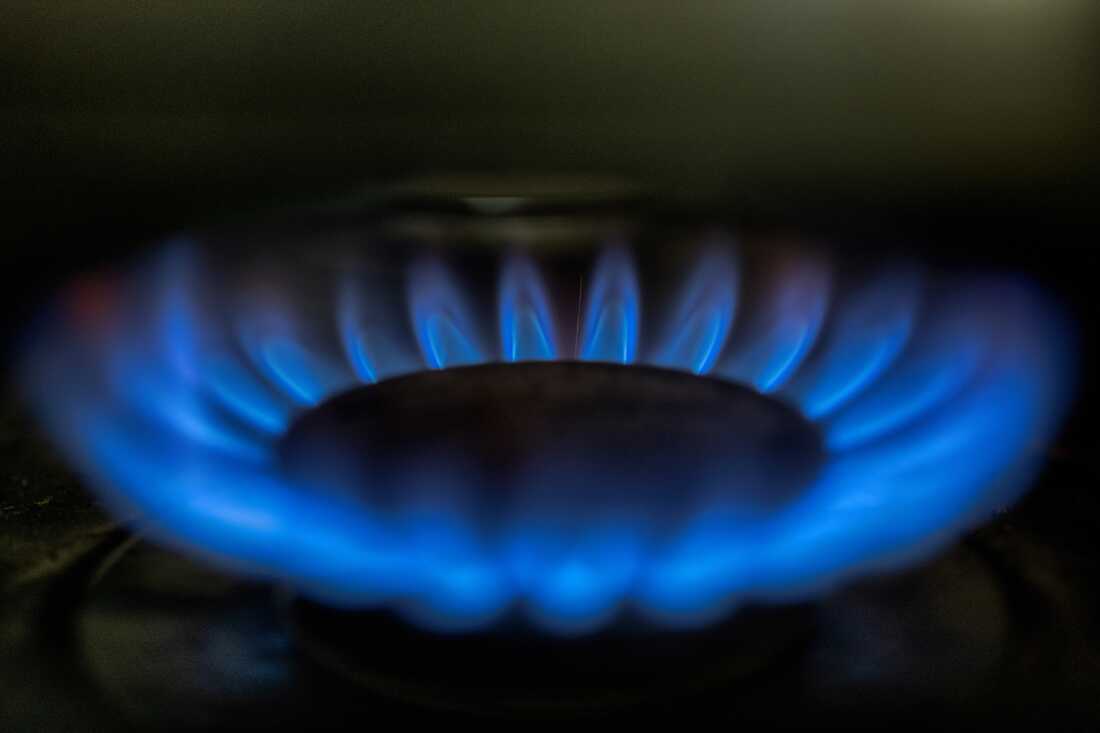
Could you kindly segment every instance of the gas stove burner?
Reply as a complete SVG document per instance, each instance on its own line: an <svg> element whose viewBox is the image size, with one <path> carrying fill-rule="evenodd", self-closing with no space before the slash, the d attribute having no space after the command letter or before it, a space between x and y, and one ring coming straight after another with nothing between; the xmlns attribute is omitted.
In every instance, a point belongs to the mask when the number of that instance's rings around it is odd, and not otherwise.
<svg viewBox="0 0 1100 733"><path fill-rule="evenodd" d="M489 628L514 612L546 631L576 633L603 629L629 611L661 626L700 626L748 603L804 600L861 574L897 568L925 558L1023 492L1065 404L1071 374L1068 328L1032 286L1014 279L937 277L905 264L844 278L817 252L734 248L725 237L705 238L682 278L656 273L648 250L617 241L579 265L577 251L554 259L532 248L468 256L422 247L367 246L351 235L297 257L272 251L235 259L194 243L178 241L151 265L129 276L101 275L74 285L29 348L24 371L29 394L50 432L88 479L124 517L137 513L150 535L235 569L285 581L304 597L346 609L386 608L435 631Z"/></svg>

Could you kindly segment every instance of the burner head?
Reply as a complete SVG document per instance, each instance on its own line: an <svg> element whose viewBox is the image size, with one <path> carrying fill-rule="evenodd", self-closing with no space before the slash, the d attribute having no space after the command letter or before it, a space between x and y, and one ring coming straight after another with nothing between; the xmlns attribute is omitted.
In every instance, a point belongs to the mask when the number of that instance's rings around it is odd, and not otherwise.
<svg viewBox="0 0 1100 733"><path fill-rule="evenodd" d="M577 526L633 518L655 531L703 505L755 515L786 505L811 483L824 458L818 430L792 408L741 385L657 368L581 362L530 362L517 364L491 364L419 373L344 392L305 414L291 426L278 452L290 475L301 481L365 500L373 510L395 510L412 505L470 508L491 527L510 514L534 513L544 522Z"/></svg>

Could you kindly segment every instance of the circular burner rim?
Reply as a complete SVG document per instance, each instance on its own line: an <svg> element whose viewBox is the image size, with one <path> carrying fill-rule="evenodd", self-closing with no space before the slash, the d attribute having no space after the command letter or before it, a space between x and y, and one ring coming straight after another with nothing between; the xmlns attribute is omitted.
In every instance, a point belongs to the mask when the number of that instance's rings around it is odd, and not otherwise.
<svg viewBox="0 0 1100 733"><path fill-rule="evenodd" d="M683 509L684 497L759 514L787 504L813 482L826 457L820 429L787 404L737 383L658 367L560 360L481 364L414 373L341 392L299 416L283 436L276 451L285 469L308 483L327 470L337 491L358 494L376 508L399 504L425 478L455 494L476 494L471 500L480 511L492 511L501 503L536 496L551 506L565 501L570 511L594 511L601 501L612 516L634 508L671 502Z"/></svg>

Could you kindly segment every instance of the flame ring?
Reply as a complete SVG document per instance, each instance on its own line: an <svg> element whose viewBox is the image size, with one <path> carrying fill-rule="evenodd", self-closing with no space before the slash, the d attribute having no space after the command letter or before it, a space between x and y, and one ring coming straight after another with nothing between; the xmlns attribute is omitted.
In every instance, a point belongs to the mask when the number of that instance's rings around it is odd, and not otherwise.
<svg viewBox="0 0 1100 733"><path fill-rule="evenodd" d="M627 249L612 247L596 263L584 305L577 359L649 363L737 381L792 404L823 429L830 459L816 484L781 514L755 523L704 512L685 525L674 543L658 548L639 547L626 532L607 532L564 546L547 537L487 549L472 541L462 517L410 516L398 523L381 521L359 504L309 494L288 483L271 462L271 447L296 413L347 387L413 371L494 360L453 276L435 260L418 264L409 275L411 337L374 291L351 279L339 287L336 324L343 353L338 358L300 328L303 319L276 301L248 309L231 328L218 328L203 311L193 246L176 243L136 287L113 281L93 281L71 290L58 319L41 330L24 364L31 401L62 448L119 512L139 511L155 536L239 569L282 578L319 600L348 606L395 605L416 621L437 628L482 627L519 602L544 629L569 631L597 629L626 604L669 626L703 622L743 601L801 599L847 578L917 560L1014 499L1023 489L1068 397L1070 349L1065 325L1026 282L995 280L940 286L935 296L911 268L888 271L830 305L829 269L808 255L777 264L775 281L734 330L740 276L735 250L724 241L707 248L651 341L641 339L639 284ZM518 256L504 262L499 295L499 361L562 358L546 287L531 261Z"/></svg>

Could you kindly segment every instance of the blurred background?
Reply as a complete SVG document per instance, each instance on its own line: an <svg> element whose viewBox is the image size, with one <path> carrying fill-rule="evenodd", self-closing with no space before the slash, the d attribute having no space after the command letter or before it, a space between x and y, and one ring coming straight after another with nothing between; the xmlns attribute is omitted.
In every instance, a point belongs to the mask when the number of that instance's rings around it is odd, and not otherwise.
<svg viewBox="0 0 1100 733"><path fill-rule="evenodd" d="M0 29L0 158L4 205L2 264L5 319L24 320L38 290L74 268L84 268L172 231L294 202L319 201L418 175L441 172L595 173L629 178L686 207L722 208L740 220L925 239L943 246L1010 251L1069 251L1075 266L1094 266L1095 184L1100 173L1097 113L1100 94L1100 5L1090 0L1035 0L707 2L315 2L52 2L7 3Z"/></svg>

